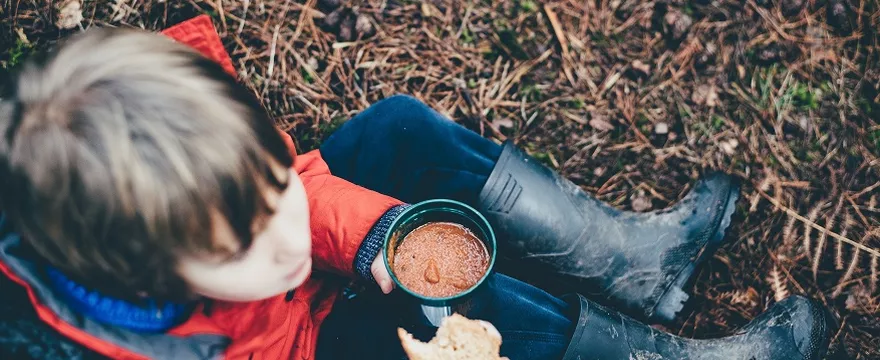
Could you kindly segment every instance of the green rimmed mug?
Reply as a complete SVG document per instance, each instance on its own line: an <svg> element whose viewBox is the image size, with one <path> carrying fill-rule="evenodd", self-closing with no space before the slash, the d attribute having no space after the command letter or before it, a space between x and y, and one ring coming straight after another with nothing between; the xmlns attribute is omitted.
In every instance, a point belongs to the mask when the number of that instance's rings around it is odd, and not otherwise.
<svg viewBox="0 0 880 360"><path fill-rule="evenodd" d="M452 306L462 302L484 284L493 271L496 258L496 238L491 226L482 214L473 208L461 202L445 199L433 199L414 204L402 212L391 225L385 237L383 245L383 255L384 263L397 289L404 291L418 302L423 317L429 324L439 327L443 319L452 314ZM476 237L482 241L488 251L489 257L489 264L485 273L472 287L452 296L439 298L421 295L409 289L400 282L391 265L394 259L389 259L401 242L410 232L423 225L435 222L448 222L458 224L470 230Z"/></svg>

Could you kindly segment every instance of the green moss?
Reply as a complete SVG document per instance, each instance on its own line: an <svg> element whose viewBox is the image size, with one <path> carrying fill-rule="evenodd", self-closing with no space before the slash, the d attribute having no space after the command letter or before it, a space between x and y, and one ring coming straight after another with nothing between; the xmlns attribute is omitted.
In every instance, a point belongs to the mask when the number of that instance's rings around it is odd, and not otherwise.
<svg viewBox="0 0 880 360"><path fill-rule="evenodd" d="M880 117L880 106L872 101L861 97L855 99L856 106L862 110L868 118L876 118Z"/></svg>
<svg viewBox="0 0 880 360"><path fill-rule="evenodd" d="M394 70L396 74L405 73L410 71L416 68L416 64L410 64L403 67L398 68Z"/></svg>
<svg viewBox="0 0 880 360"><path fill-rule="evenodd" d="M533 84L527 84L522 86L519 92L521 96L525 96L527 100L531 101L535 101L541 98L542 94L541 90Z"/></svg>
<svg viewBox="0 0 880 360"><path fill-rule="evenodd" d="M605 36L600 33L592 33L591 32L590 37L593 43L596 47L602 48L606 48L610 46L610 42L608 37Z"/></svg>
<svg viewBox="0 0 880 360"><path fill-rule="evenodd" d="M622 157L616 157L611 167L611 173L619 173L624 170L625 165L621 158Z"/></svg>
<svg viewBox="0 0 880 360"><path fill-rule="evenodd" d="M713 129L717 132L723 130L723 129L725 125L725 119L722 117L717 115L713 115L711 118L711 124Z"/></svg>
<svg viewBox="0 0 880 360"><path fill-rule="evenodd" d="M337 116L326 122L322 122L318 124L318 128L320 132L324 137L328 136L334 132L346 122L347 118L344 116Z"/></svg>
<svg viewBox="0 0 880 360"><path fill-rule="evenodd" d="M880 152L880 129L875 129L869 133L869 139L873 145L875 150L876 151Z"/></svg>
<svg viewBox="0 0 880 360"><path fill-rule="evenodd" d="M470 44L474 43L474 39L473 35L470 30L466 27L465 27L462 32L460 39L463 44Z"/></svg>
<svg viewBox="0 0 880 360"><path fill-rule="evenodd" d="M684 13L690 16L693 16L695 11L690 3L686 3L682 10L683 10Z"/></svg>
<svg viewBox="0 0 880 360"><path fill-rule="evenodd" d="M805 84L797 83L790 88L791 99L796 107L814 110L819 107L819 98L818 91L813 91Z"/></svg>
<svg viewBox="0 0 880 360"><path fill-rule="evenodd" d="M652 124L651 122L643 112L640 112L636 120L636 125L642 133L649 133L651 132Z"/></svg>
<svg viewBox="0 0 880 360"><path fill-rule="evenodd" d="M542 152L535 152L531 153L532 157L536 159L542 163L546 166L550 168L554 168L554 164L553 163L550 159L550 155L548 153Z"/></svg>
<svg viewBox="0 0 880 360"><path fill-rule="evenodd" d="M12 68L20 63L32 52L33 46L29 43L21 39L18 39L13 46L7 52L4 60L0 60L0 67L5 68Z"/></svg>
<svg viewBox="0 0 880 360"><path fill-rule="evenodd" d="M534 1L528 0L523 0L519 1L519 6L522 11L528 13L534 12L538 9L538 5Z"/></svg>
<svg viewBox="0 0 880 360"><path fill-rule="evenodd" d="M819 154L815 149L821 149L821 145L816 142L809 142L804 144L792 144L791 147L796 158L803 161L807 162L811 162L817 159Z"/></svg>
<svg viewBox="0 0 880 360"><path fill-rule="evenodd" d="M215 24L222 21L218 11L211 9L207 10L205 10L205 14L209 15L215 22Z"/></svg>
<svg viewBox="0 0 880 360"><path fill-rule="evenodd" d="M303 78L306 83L310 84L314 83L314 79L309 71L302 67L301 67L300 71Z"/></svg>
<svg viewBox="0 0 880 360"><path fill-rule="evenodd" d="M756 81L760 94L759 102L761 106L765 108L770 105L771 105L769 100L772 93L776 91L775 87L773 85L773 80L779 69L778 64L772 64L769 68L763 69L757 73L757 77Z"/></svg>
<svg viewBox="0 0 880 360"><path fill-rule="evenodd" d="M509 22L507 18L501 17L497 17L492 20L493 29L494 28L500 30L510 29L512 27Z"/></svg>
<svg viewBox="0 0 880 360"><path fill-rule="evenodd" d="M685 119L683 118L687 118L691 117L691 113L688 110L688 109L683 106L679 104L677 107L679 117Z"/></svg>

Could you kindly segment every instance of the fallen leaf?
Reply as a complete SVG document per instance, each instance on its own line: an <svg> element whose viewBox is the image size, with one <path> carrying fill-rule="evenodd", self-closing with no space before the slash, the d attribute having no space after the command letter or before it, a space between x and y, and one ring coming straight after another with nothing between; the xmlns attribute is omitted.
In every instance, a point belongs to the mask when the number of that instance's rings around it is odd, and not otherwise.
<svg viewBox="0 0 880 360"><path fill-rule="evenodd" d="M664 135L668 133L669 131L669 127L667 123L664 122L660 122L654 125L654 132L659 135Z"/></svg>
<svg viewBox="0 0 880 360"><path fill-rule="evenodd" d="M354 40L356 36L355 29L355 25L357 16L353 11L349 11L347 15L341 21L339 30L337 34L337 41L348 42Z"/></svg>
<svg viewBox="0 0 880 360"><path fill-rule="evenodd" d="M607 121L604 117L598 116L593 116L588 123L592 128L601 131L610 131L615 129L614 125Z"/></svg>
<svg viewBox="0 0 880 360"><path fill-rule="evenodd" d="M338 8L331 12L324 17L323 22L324 27L332 31L336 31L345 16L348 9L344 8Z"/></svg>
<svg viewBox="0 0 880 360"><path fill-rule="evenodd" d="M505 118L499 118L492 121L492 125L497 129L504 128L513 128L514 126L514 122L509 118L503 117Z"/></svg>
<svg viewBox="0 0 880 360"><path fill-rule="evenodd" d="M631 65L633 69L638 71L642 73L642 74L646 76L650 75L650 65L646 64L639 60L634 60Z"/></svg>
<svg viewBox="0 0 880 360"><path fill-rule="evenodd" d="M845 302L846 309L861 314L865 314L871 311L866 309L875 309L879 305L872 295L870 290L864 285L860 284L851 288Z"/></svg>
<svg viewBox="0 0 880 360"><path fill-rule="evenodd" d="M365 38L374 35L376 32L370 17L365 14L359 14L356 19L355 28L356 32L361 36Z"/></svg>
<svg viewBox="0 0 880 360"><path fill-rule="evenodd" d="M318 58L312 57L307 61L307 66L308 66L310 70L315 71L318 69L319 63L317 59Z"/></svg>
<svg viewBox="0 0 880 360"><path fill-rule="evenodd" d="M79 26L83 20L81 0L67 0L60 5L59 8L58 17L55 24L59 29L73 29Z"/></svg>
<svg viewBox="0 0 880 360"><path fill-rule="evenodd" d="M440 10L435 6L427 2L422 2L421 7L422 16L427 18L428 17L438 17L442 14Z"/></svg>
<svg viewBox="0 0 880 360"><path fill-rule="evenodd" d="M714 85L701 85L695 89L692 95L692 100L695 104L700 105L706 105L710 107L714 107L719 105L720 103L719 97L716 89Z"/></svg>
<svg viewBox="0 0 880 360"><path fill-rule="evenodd" d="M721 142L720 145L721 149L727 154L730 155L734 155L739 144L738 140L734 139L729 139L729 140Z"/></svg>
<svg viewBox="0 0 880 360"><path fill-rule="evenodd" d="M653 206L650 200L646 198L644 192L641 191L635 195L631 200L631 205L634 211L639 212L644 212L650 210Z"/></svg>
<svg viewBox="0 0 880 360"><path fill-rule="evenodd" d="M671 9L665 16L664 19L669 28L670 35L675 39L681 39L686 34L693 23L693 19L686 14L678 10Z"/></svg>

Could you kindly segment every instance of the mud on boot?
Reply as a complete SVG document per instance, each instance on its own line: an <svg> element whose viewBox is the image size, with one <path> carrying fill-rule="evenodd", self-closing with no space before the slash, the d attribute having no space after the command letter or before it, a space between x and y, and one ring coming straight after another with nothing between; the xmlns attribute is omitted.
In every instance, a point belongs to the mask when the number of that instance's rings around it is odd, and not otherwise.
<svg viewBox="0 0 880 360"><path fill-rule="evenodd" d="M578 295L568 298L577 312L577 323L572 340L563 359L596 360L628 360L633 359L656 360L667 359L688 360L821 360L825 355L837 326L835 318L821 305L815 301L801 296L791 296L775 304L734 334L723 338L699 340L683 338L660 331L626 316L593 303Z"/></svg>
<svg viewBox="0 0 880 360"><path fill-rule="evenodd" d="M688 195L673 207L649 213L640 213L620 211L587 194L574 184L507 142L479 197L478 207L492 224L498 236L500 255L517 260L516 265L533 265L539 272L563 275L568 284L579 284L564 292L597 293L633 315L651 321L667 322L673 320L689 296L684 291L698 265L710 257L721 244L739 195L739 183L730 176L718 173L712 174L699 181Z"/></svg>

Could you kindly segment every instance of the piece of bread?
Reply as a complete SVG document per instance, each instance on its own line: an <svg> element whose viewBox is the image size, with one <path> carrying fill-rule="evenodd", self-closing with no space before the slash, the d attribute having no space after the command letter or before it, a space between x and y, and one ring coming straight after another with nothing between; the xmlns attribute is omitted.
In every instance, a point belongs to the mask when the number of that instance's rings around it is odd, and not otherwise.
<svg viewBox="0 0 880 360"><path fill-rule="evenodd" d="M434 338L429 343L424 343L416 339L402 328L397 329L405 351L410 360L463 360L467 359L484 360L508 360L499 355L500 347L502 340L500 334L494 326L487 322L478 320L471 320L459 314L454 314L444 319Z"/></svg>

